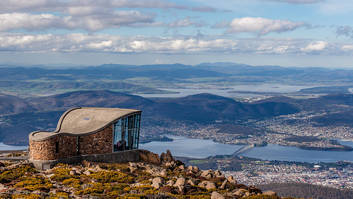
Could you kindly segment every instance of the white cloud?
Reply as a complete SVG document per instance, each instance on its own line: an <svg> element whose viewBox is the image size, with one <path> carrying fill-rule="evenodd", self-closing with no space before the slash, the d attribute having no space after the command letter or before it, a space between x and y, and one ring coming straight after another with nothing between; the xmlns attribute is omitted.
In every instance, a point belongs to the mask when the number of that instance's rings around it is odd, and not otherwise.
<svg viewBox="0 0 353 199"><path fill-rule="evenodd" d="M344 51L353 51L353 45L344 45L340 48Z"/></svg>
<svg viewBox="0 0 353 199"><path fill-rule="evenodd" d="M264 35L273 32L281 33L282 32L292 31L300 27L306 26L306 24L302 22L294 22L286 20L275 20L264 18L258 18L247 17L243 18L237 18L233 19L229 26L228 32L231 33L238 33L245 32L256 33L260 35Z"/></svg>
<svg viewBox="0 0 353 199"><path fill-rule="evenodd" d="M330 55L335 54L337 55L351 53L353 50L353 45L349 44L344 45L332 43L330 45L325 41L315 41L295 39L264 39L260 38L250 39L235 39L237 40L228 39L212 38L205 35L202 39L195 37L152 37L120 36L104 34L85 34L81 33L56 35L54 34L28 34L0 33L0 51L35 52L70 52L74 53L79 52L121 53L151 53L164 54L175 53L182 54L193 53L198 54L206 52L228 54L255 54L302 55L303 53L314 54L325 54Z"/></svg>
<svg viewBox="0 0 353 199"><path fill-rule="evenodd" d="M212 52L223 51L231 51L235 49L237 45L237 42L231 40L221 39L213 39L203 40L192 38L146 38L124 37L109 35L93 35L81 34L75 33L77 34L60 35L44 34L46 35L4 34L0 34L0 51L11 51L15 49L18 51L26 51L45 52L49 51L62 52L79 52L83 51L85 52L89 51L100 52L114 52L118 53L131 52L139 53L141 52L158 53L179 52L177 53L198 52L204 52L208 51Z"/></svg>
<svg viewBox="0 0 353 199"><path fill-rule="evenodd" d="M97 49L110 48L112 46L113 42L110 40L106 40L108 41L95 42L89 43L87 46L88 48Z"/></svg>
<svg viewBox="0 0 353 199"><path fill-rule="evenodd" d="M183 19L177 20L166 25L172 28L181 27L191 27L189 26L201 27L205 25L201 22L195 22L193 21L188 17Z"/></svg>
<svg viewBox="0 0 353 199"><path fill-rule="evenodd" d="M4 31L16 29L26 29L31 30L44 29L48 28L55 27L55 24L59 23L60 19L57 17L53 15L49 14L45 14L33 15L25 13L12 13L10 14L0 14L0 31Z"/></svg>
<svg viewBox="0 0 353 199"><path fill-rule="evenodd" d="M118 11L102 15L78 16L67 16L61 17L50 14L42 14L34 15L36 14L18 13L0 14L0 31L5 31L21 29L32 30L40 30L53 28L66 29L82 29L90 31L95 31L107 28L117 28L123 26L130 26L136 24L153 23L154 19L153 16L144 14L138 11Z"/></svg>
<svg viewBox="0 0 353 199"><path fill-rule="evenodd" d="M29 12L38 11L45 11L43 12L57 11L66 12L74 14L90 13L99 11L101 9L107 9L113 10L116 8L147 8L170 9L177 9L194 11L199 12L214 12L218 10L212 7L204 6L198 6L194 7L181 5L170 1L164 0L98 0L57 0L0 0L0 12L16 12L31 11Z"/></svg>
<svg viewBox="0 0 353 199"><path fill-rule="evenodd" d="M309 43L306 47L300 49L304 52L315 52L322 51L328 47L328 42L324 41L317 41Z"/></svg>

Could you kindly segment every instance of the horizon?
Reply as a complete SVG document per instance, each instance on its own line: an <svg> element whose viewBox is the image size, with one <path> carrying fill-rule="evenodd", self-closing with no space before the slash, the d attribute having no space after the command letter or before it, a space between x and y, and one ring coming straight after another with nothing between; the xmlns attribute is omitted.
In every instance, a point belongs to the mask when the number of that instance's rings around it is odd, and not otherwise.
<svg viewBox="0 0 353 199"><path fill-rule="evenodd" d="M331 0L262 0L236 1L222 0L216 2L208 0L184 0L180 1L172 0L109 0L101 2L92 1L40 0L25 2L21 0L2 0L0 4L0 18L2 22L0 26L0 57L2 64L21 65L71 65L79 66L100 65L107 63L117 63L135 65L180 63L190 65L196 65L203 62L234 62L252 65L270 65L304 67L353 68L352 62L353 48L353 23L349 20L352 16L353 4L350 0L344 0L339 2Z"/></svg>
<svg viewBox="0 0 353 199"><path fill-rule="evenodd" d="M293 68L301 68L305 69L314 68L321 69L344 70L353 70L353 64L350 68L350 66L344 67L345 66L337 67L314 66L299 66L291 65L287 66L283 65L254 65L245 63L231 62L202 62L195 64L189 64L174 62L176 63L168 63L152 64L154 63L146 64L135 64L113 63L109 63L95 64L97 65L91 64L83 65L66 63L50 64L28 64L22 63L24 64L4 63L0 63L0 68L10 68L14 67L25 68L31 68L54 69L73 69L93 67L97 67L107 65L131 66L151 66L156 65L154 66L164 65L168 66L169 65L181 65L195 67L202 65L208 64L210 65L225 64L227 65L236 67L238 65L243 65L251 67L270 67Z"/></svg>

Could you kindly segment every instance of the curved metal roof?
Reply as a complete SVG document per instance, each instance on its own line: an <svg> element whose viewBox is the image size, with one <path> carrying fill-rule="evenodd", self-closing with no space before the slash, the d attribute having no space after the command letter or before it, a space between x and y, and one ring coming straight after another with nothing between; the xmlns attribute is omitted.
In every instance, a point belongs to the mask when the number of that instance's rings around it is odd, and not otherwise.
<svg viewBox="0 0 353 199"><path fill-rule="evenodd" d="M140 113L141 111L132 109L106 108L83 107L85 108L77 108L71 109L65 112L61 117L58 123L56 130L53 132L39 131L33 132L29 135L29 139L36 141L44 140L57 135L62 134L74 136L77 135L84 135L97 132L109 125L113 123L122 117L127 116L131 114Z"/></svg>

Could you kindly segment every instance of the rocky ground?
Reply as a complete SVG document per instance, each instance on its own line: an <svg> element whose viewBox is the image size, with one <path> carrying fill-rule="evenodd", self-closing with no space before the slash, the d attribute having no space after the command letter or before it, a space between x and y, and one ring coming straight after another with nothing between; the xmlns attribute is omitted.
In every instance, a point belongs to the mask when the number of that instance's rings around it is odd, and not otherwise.
<svg viewBox="0 0 353 199"><path fill-rule="evenodd" d="M214 199L237 198L258 199L262 198L267 199L279 199L274 192L263 192L257 188L237 183L233 176L225 176L221 171L205 170L201 170L195 166L190 166L186 167L182 162L174 159L169 152L162 154L160 158L155 154L148 153L143 157L144 161L135 163L131 162L122 164L84 162L78 165L73 165L59 164L49 170L43 171L37 170L27 161L18 162L4 161L0 162L0 198L149 198L153 199L174 198Z"/></svg>

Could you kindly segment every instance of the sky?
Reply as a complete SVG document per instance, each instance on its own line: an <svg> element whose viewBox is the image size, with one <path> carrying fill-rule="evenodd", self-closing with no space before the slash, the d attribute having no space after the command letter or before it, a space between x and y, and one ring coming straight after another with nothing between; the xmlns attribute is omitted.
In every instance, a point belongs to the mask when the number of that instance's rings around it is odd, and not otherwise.
<svg viewBox="0 0 353 199"><path fill-rule="evenodd" d="M167 64L178 63L195 65L206 62L232 62L256 65L306 66L338 68L353 68L353 0L207 0L70 0L0 0L0 65L45 65L49 66L96 65L112 63L121 64Z"/></svg>

